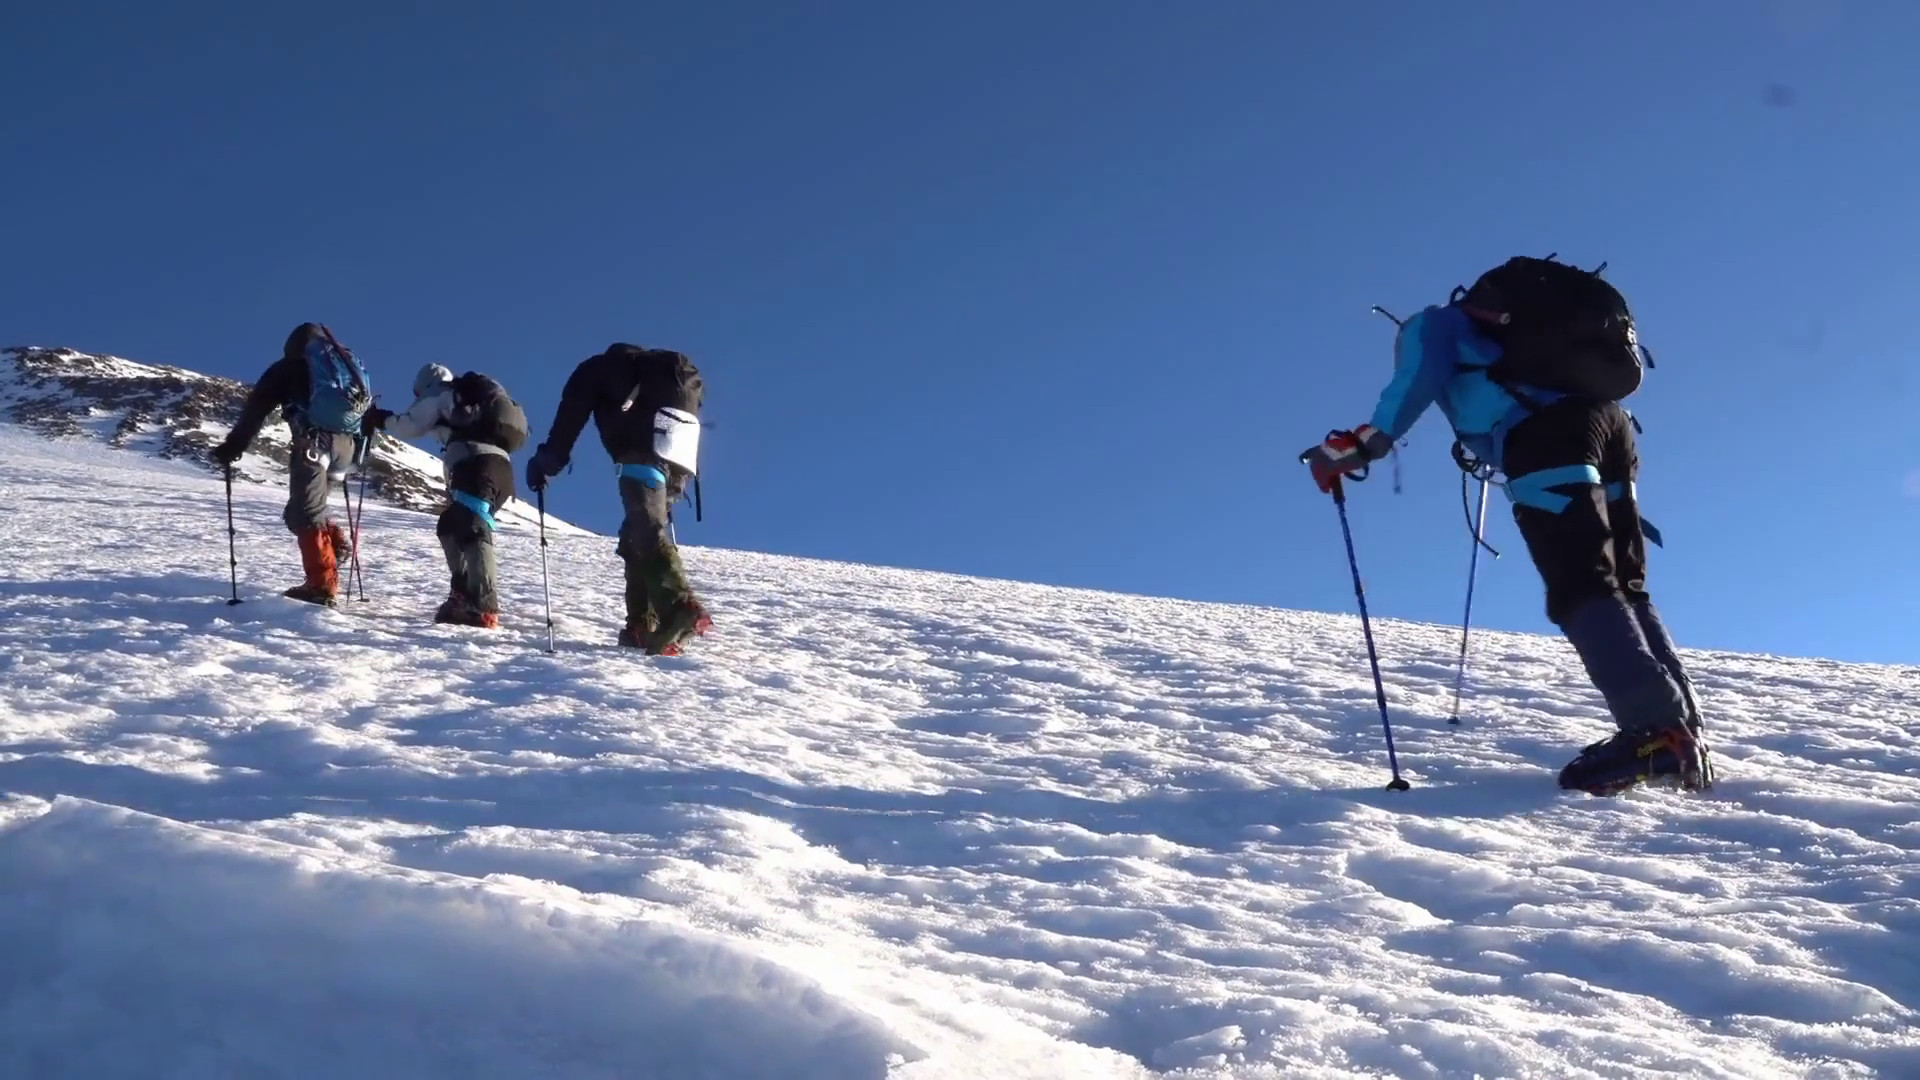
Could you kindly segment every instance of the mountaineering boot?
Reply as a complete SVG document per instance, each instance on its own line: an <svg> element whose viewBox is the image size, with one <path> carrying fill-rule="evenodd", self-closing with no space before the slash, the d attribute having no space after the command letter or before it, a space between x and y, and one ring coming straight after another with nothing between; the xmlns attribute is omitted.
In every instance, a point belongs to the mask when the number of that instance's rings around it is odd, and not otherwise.
<svg viewBox="0 0 1920 1080"><path fill-rule="evenodd" d="M1620 732L1588 746L1559 773L1560 787L1609 796L1641 783L1670 780L1692 791L1706 786L1709 778L1692 725L1688 699L1673 671L1648 640L1640 618L1623 595L1612 593L1591 599L1573 610L1560 627L1580 658L1595 688L1602 694Z"/></svg>
<svg viewBox="0 0 1920 1080"><path fill-rule="evenodd" d="M444 540L442 545L447 547L453 583L452 590L463 598L474 615L474 621L468 624L492 628L498 625L497 569L490 536L482 535Z"/></svg>
<svg viewBox="0 0 1920 1080"><path fill-rule="evenodd" d="M677 656L682 654L682 646L696 636L704 635L711 629L712 621L701 605L689 596L668 604L666 621L659 619L650 611L637 620L630 616L628 623L618 632L617 643L620 647L638 648L650 655Z"/></svg>
<svg viewBox="0 0 1920 1080"><path fill-rule="evenodd" d="M497 614L481 610L468 599L457 591L451 591L446 599L437 610L434 619L435 623L478 627L495 630L499 624Z"/></svg>
<svg viewBox="0 0 1920 1080"><path fill-rule="evenodd" d="M696 636L704 635L712 626L711 620L700 603L690 596L684 596L667 605L666 614L647 641L647 650L650 654L674 656L681 655L681 646Z"/></svg>
<svg viewBox="0 0 1920 1080"><path fill-rule="evenodd" d="M285 590L284 595L302 601L333 607L338 590L337 564L330 536L326 529L316 527L303 530L297 537L305 578L303 583Z"/></svg>
<svg viewBox="0 0 1920 1080"><path fill-rule="evenodd" d="M437 609L433 621L437 624L458 624L463 622L468 606L462 596L456 591L450 591L447 597Z"/></svg>
<svg viewBox="0 0 1920 1080"><path fill-rule="evenodd" d="M1580 755L1562 769L1558 779L1559 787L1598 795L1613 795L1641 784L1670 784L1692 792L1711 786L1700 745L1684 725L1653 731L1625 731L1585 747Z"/></svg>
<svg viewBox="0 0 1920 1080"><path fill-rule="evenodd" d="M1687 727L1699 745L1704 786L1711 787L1714 776L1711 748L1704 734L1703 718L1693 686L1670 635L1650 599L1640 597L1631 601L1630 606L1651 652L1663 665L1682 693L1687 715Z"/></svg>
<svg viewBox="0 0 1920 1080"><path fill-rule="evenodd" d="M643 648L649 655L679 655L683 644L711 628L711 619L694 597L676 547L668 542L647 550L636 550L623 543L620 553L625 560L625 595L627 619L618 641L622 646Z"/></svg>

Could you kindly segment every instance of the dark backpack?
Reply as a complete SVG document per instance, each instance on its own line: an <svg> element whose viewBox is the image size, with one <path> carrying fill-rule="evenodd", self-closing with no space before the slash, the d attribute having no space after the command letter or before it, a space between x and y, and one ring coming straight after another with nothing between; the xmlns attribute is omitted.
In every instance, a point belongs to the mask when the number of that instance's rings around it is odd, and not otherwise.
<svg viewBox="0 0 1920 1080"><path fill-rule="evenodd" d="M684 354L675 350L647 348L621 343L609 347L608 354L627 356L632 366L633 386L622 402L621 411L626 414L637 408L647 407L648 415L661 408L672 408L698 415L704 398L704 381L698 367Z"/></svg>
<svg viewBox="0 0 1920 1080"><path fill-rule="evenodd" d="M307 331L301 348L309 378L308 401L303 411L307 426L338 433L360 434L362 419L372 403L370 380L357 358L334 338L330 330L321 324L304 324Z"/></svg>
<svg viewBox="0 0 1920 1080"><path fill-rule="evenodd" d="M1619 401L1633 394L1642 383L1644 355L1624 296L1599 276L1605 265L1590 271L1559 262L1551 255L1543 259L1519 255L1482 274L1469 289L1456 289L1453 300L1475 321L1481 331L1501 346L1502 355L1488 370L1489 377L1526 401L1525 387L1596 400Z"/></svg>
<svg viewBox="0 0 1920 1080"><path fill-rule="evenodd" d="M511 453L521 448L529 438L530 430L525 413L497 380L477 372L468 372L453 380L454 408L448 420L453 440L474 442L497 446Z"/></svg>

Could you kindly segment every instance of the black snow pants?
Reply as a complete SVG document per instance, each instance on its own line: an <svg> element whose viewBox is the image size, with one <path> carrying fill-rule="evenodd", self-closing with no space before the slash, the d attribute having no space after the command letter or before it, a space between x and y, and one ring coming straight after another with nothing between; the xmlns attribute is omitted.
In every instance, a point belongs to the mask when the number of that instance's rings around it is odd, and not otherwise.
<svg viewBox="0 0 1920 1080"><path fill-rule="evenodd" d="M1632 419L1619 403L1565 399L1546 405L1510 429L1501 455L1516 524L1545 587L1547 614L1573 645L1621 730L1660 730L1698 717L1687 675L1648 592L1646 542L1639 514L1636 487L1640 464Z"/></svg>

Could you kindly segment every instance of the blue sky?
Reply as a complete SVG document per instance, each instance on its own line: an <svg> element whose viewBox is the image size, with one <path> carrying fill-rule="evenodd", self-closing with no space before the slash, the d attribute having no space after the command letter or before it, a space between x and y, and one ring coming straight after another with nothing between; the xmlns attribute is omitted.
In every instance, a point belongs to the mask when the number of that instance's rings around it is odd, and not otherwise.
<svg viewBox="0 0 1920 1080"><path fill-rule="evenodd" d="M495 372L528 407L542 436L568 370L615 339L683 349L710 377L706 522L681 528L687 542L1174 596L1344 612L1354 604L1336 517L1294 458L1328 430L1365 421L1390 371L1392 330L1368 305L1409 313L1515 252L1610 263L1660 364L1632 404L1644 422L1642 504L1672 546L1655 554L1651 585L1685 646L1912 662L1920 461L1910 430L1916 240L1919 5L1626 2L1599 21L1567 8L1495 0L1466 4L836 3L332 5L302 15L268 5L31 5L4 16L0 126L0 342L66 345L252 379L298 321L325 320L368 361L390 406L427 360ZM1435 412L1412 432L1397 496L1386 468L1351 493L1352 522L1375 614L1457 621L1470 549L1444 422ZM1497 493L1488 537L1507 557L1482 564L1476 624L1546 631L1539 586ZM591 432L549 497L555 513L610 531L618 516L606 459Z"/></svg>

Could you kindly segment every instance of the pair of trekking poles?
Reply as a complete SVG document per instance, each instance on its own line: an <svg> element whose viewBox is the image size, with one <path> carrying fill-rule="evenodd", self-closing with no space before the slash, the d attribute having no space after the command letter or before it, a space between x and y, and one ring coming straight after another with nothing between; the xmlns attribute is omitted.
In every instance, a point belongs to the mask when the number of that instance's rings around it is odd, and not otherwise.
<svg viewBox="0 0 1920 1080"><path fill-rule="evenodd" d="M364 467L360 472L358 509L349 490L345 495L350 541L350 565L347 590L350 595L357 584L359 591L358 601L364 602L368 599L364 586L364 577L359 559L360 537L367 483ZM230 597L226 605L233 606L243 603L237 591L237 529L235 525L233 505L233 466L228 463L223 465L230 558Z"/></svg>

